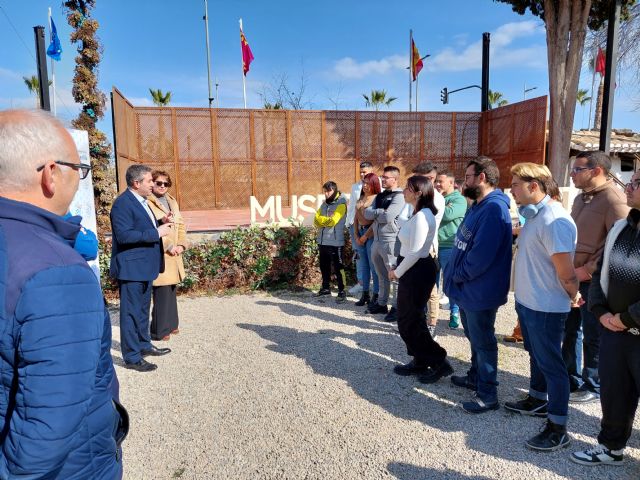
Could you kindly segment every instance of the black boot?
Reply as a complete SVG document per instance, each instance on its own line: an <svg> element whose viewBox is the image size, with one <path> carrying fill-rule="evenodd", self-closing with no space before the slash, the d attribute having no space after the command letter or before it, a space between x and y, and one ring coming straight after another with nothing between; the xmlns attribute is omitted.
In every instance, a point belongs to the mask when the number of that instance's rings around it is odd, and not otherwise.
<svg viewBox="0 0 640 480"><path fill-rule="evenodd" d="M560 425L554 423L548 419L541 433L533 437L526 442L526 446L534 450L543 451L554 451L568 446L571 440L571 439L567 433L566 425Z"/></svg>
<svg viewBox="0 0 640 480"><path fill-rule="evenodd" d="M369 292L363 292L361 298L356 302L355 303L356 306L363 306L369 303L370 299Z"/></svg>
<svg viewBox="0 0 640 480"><path fill-rule="evenodd" d="M374 294L373 295L370 300L369 299L368 306L369 306L377 304L378 298L378 293Z"/></svg>

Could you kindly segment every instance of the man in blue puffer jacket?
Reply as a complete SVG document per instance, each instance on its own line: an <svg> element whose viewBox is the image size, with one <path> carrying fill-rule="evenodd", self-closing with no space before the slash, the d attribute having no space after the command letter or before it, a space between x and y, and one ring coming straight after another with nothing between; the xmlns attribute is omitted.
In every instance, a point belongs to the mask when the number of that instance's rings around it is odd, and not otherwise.
<svg viewBox="0 0 640 480"><path fill-rule="evenodd" d="M58 121L41 111L0 111L0 228L0 422L0 479L116 479L121 477L122 469L116 441L116 435L120 418L115 408L110 389L115 377L110 352L111 333L99 285L94 274L80 254L73 249L80 226L62 219L78 187L79 180L91 167L80 162L73 140Z"/></svg>
<svg viewBox="0 0 640 480"><path fill-rule="evenodd" d="M497 393L497 364L498 352L494 326L498 307L506 303L510 280L512 249L512 228L509 210L510 199L497 188L499 181L499 169L493 160L482 156L469 162L465 174L464 195L473 201L457 231L451 256L444 272L444 290L450 300L460 306L463 326L471 347L471 367L466 376L452 376L451 380L455 385L475 390L476 394L471 400L461 404L464 410L471 413L480 413L499 408Z"/></svg>

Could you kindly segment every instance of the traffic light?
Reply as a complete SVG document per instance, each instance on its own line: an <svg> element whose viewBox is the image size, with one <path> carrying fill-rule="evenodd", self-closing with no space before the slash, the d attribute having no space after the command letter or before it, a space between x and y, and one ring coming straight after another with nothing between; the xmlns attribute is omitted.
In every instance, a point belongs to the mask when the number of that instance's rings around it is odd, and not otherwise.
<svg viewBox="0 0 640 480"><path fill-rule="evenodd" d="M446 87L441 90L441 100L443 104L448 104L448 91L447 87Z"/></svg>

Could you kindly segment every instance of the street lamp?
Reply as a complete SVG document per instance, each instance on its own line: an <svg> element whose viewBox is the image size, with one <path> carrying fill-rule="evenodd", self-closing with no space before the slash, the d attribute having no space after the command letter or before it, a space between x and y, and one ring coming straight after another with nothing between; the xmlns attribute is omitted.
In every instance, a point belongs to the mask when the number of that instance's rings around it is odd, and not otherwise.
<svg viewBox="0 0 640 480"><path fill-rule="evenodd" d="M529 88L526 87L526 83L525 81L523 88L523 100L526 100L526 96L527 92L533 91L533 90L537 89L537 87L533 87Z"/></svg>

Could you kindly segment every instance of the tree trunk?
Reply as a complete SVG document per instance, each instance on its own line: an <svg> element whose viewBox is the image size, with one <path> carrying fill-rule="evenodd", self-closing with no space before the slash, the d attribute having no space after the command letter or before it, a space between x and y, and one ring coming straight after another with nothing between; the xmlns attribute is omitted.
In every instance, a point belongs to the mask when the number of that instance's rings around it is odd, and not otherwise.
<svg viewBox="0 0 640 480"><path fill-rule="evenodd" d="M553 176L560 187L568 186L569 182L568 172L571 136L575 112L578 84L588 17L591 6L591 0L544 0L547 47L548 53L550 111L548 140L549 144L547 162Z"/></svg>
<svg viewBox="0 0 640 480"><path fill-rule="evenodd" d="M601 74L601 79L599 84L597 97L596 102L594 121L594 130L600 130L603 104L604 92L604 78Z"/></svg>

